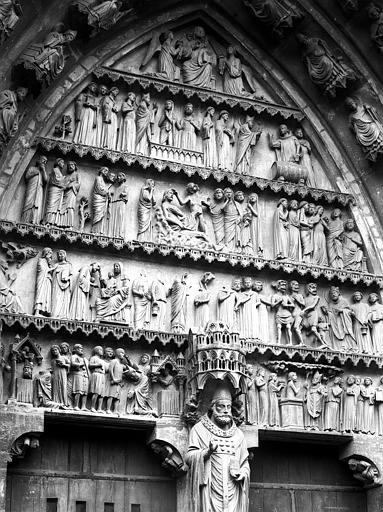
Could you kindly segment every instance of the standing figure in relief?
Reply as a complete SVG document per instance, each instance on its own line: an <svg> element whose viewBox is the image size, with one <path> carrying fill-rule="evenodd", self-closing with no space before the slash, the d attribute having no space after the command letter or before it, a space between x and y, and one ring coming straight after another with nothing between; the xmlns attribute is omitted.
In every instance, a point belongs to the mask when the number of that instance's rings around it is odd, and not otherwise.
<svg viewBox="0 0 383 512"><path fill-rule="evenodd" d="M210 272L205 272L200 280L200 284L199 291L196 295L194 299L195 315L195 326L198 333L203 333L205 331L210 319L210 304L211 294L208 290L208 285L215 279L215 275Z"/></svg>
<svg viewBox="0 0 383 512"><path fill-rule="evenodd" d="M104 361L105 375L105 379L104 396L100 398L100 401L102 401L101 408L102 411L103 402L105 402L106 407L107 405L107 401L110 396L111 381L110 378L109 372L111 361L115 358L114 351L111 347L106 347L104 350Z"/></svg>
<svg viewBox="0 0 383 512"><path fill-rule="evenodd" d="M186 462L190 468L187 474L188 493L188 502L185 509L189 512L247 512L249 501L250 469L248 462L248 452L243 433L235 424L233 420L232 401L231 393L227 387L221 386L214 393L208 412L190 431L188 450L186 456Z"/></svg>
<svg viewBox="0 0 383 512"><path fill-rule="evenodd" d="M382 122L375 108L366 104L362 104L358 98L348 97L345 102L346 108L350 111L349 118L349 123L351 129L355 135L357 141L361 146L368 159L374 162L383 151L383 129Z"/></svg>
<svg viewBox="0 0 383 512"><path fill-rule="evenodd" d="M286 388L286 398L289 399L297 399L300 394L301 389L299 385L297 382L298 378L296 373L294 372L289 372L288 376L288 380Z"/></svg>
<svg viewBox="0 0 383 512"><path fill-rule="evenodd" d="M174 112L174 102L171 100L166 100L163 112L158 122L158 125L160 129L160 135L159 142L164 145L175 146L176 144L175 138L176 132L176 120Z"/></svg>
<svg viewBox="0 0 383 512"><path fill-rule="evenodd" d="M150 288L146 273L140 273L138 278L134 280L132 286L132 290L134 309L134 329L145 329L149 328L150 323L151 311L151 302L152 298L150 292Z"/></svg>
<svg viewBox="0 0 383 512"><path fill-rule="evenodd" d="M103 124L102 123L101 147L112 150L116 150L117 148L118 122L117 117L118 110L117 101L117 97L119 93L119 89L116 87L112 87L107 96L104 97L100 105Z"/></svg>
<svg viewBox="0 0 383 512"><path fill-rule="evenodd" d="M282 329L285 328L287 332L288 344L292 346L292 327L294 320L292 313L294 309L294 303L291 298L287 294L287 282L284 280L280 280L272 284L272 286L276 291L271 298L271 306L275 311L275 318L277 329L277 344L280 345L282 340Z"/></svg>
<svg viewBox="0 0 383 512"><path fill-rule="evenodd" d="M369 354L373 353L372 343L369 324L369 315L370 309L369 304L362 302L363 296L360 291L356 291L352 294L353 303L350 307L353 313L353 328L358 352Z"/></svg>
<svg viewBox="0 0 383 512"><path fill-rule="evenodd" d="M328 266L326 235L328 231L328 219L323 217L324 210L322 205L317 206L315 215L311 219L311 223L313 226L313 253L312 262L317 265L324 266Z"/></svg>
<svg viewBox="0 0 383 512"><path fill-rule="evenodd" d="M312 151L310 142L304 138L304 136L302 128L297 128L295 132L295 137L297 138L300 145L300 154L301 156L300 163L307 171L307 185L314 188L318 186L316 179L315 180L315 175L311 159L311 155Z"/></svg>
<svg viewBox="0 0 383 512"><path fill-rule="evenodd" d="M376 429L379 436L383 436L383 376L379 379L379 383L375 390L375 403L377 407L377 429Z"/></svg>
<svg viewBox="0 0 383 512"><path fill-rule="evenodd" d="M69 318L82 321L88 321L90 317L90 304L89 299L92 286L98 283L101 269L99 263L91 263L90 265L86 265L81 268L75 281L71 297L69 313Z"/></svg>
<svg viewBox="0 0 383 512"><path fill-rule="evenodd" d="M310 332L308 333L313 335L320 344L319 348L329 347L319 326L325 324L325 321L323 309L325 307L325 303L319 296L317 292L317 283L307 283L306 290L305 307L301 313L303 320L303 327Z"/></svg>
<svg viewBox="0 0 383 512"><path fill-rule="evenodd" d="M290 206L288 216L288 226L289 224L288 233L289 248L288 251L288 259L292 261L298 262L302 261L302 253L300 231L299 209L299 205L298 201L294 199L290 201Z"/></svg>
<svg viewBox="0 0 383 512"><path fill-rule="evenodd" d="M239 332L238 317L237 305L239 300L242 284L241 278L235 278L232 283L231 290L226 285L222 286L217 296L217 306L218 304L217 320L223 322L228 328L230 333L235 332Z"/></svg>
<svg viewBox="0 0 383 512"><path fill-rule="evenodd" d="M238 312L239 324L239 330L240 338L247 339L254 339L258 338L259 324L258 311L258 307L260 303L260 300L257 293L253 291L252 287L253 285L253 281L251 277L244 277L242 284L242 292L239 296L237 301L236 308Z"/></svg>
<svg viewBox="0 0 383 512"><path fill-rule="evenodd" d="M108 274L108 279L102 279L100 285L101 283L100 297L96 299L95 305L97 321L112 322L117 322L126 324L130 324L130 319L127 314L127 310L130 309L129 296L129 279L125 277L124 273L123 266L119 261L113 264L113 272Z"/></svg>
<svg viewBox="0 0 383 512"><path fill-rule="evenodd" d="M371 377L366 377L363 381L361 388L360 394L363 400L362 413L361 432L365 434L375 434L375 419L374 415L375 411L375 390L372 385L373 383Z"/></svg>
<svg viewBox="0 0 383 512"><path fill-rule="evenodd" d="M170 287L171 307L171 328L172 332L180 334L184 333L186 330L186 319L187 303L188 291L189 287L187 283L188 273L184 273L180 279L176 277L173 282L171 289Z"/></svg>
<svg viewBox="0 0 383 512"><path fill-rule="evenodd" d="M69 403L68 399L67 382L67 378L70 366L70 359L68 355L61 354L59 345L53 345L51 348L51 358L52 370L51 375L52 397L52 401L59 404L63 407L68 407Z"/></svg>
<svg viewBox="0 0 383 512"><path fill-rule="evenodd" d="M120 127L118 142L118 147L119 151L123 152L134 153L136 148L136 96L134 92L129 92L125 100L121 106L121 112L122 116L121 120Z"/></svg>
<svg viewBox="0 0 383 512"><path fill-rule="evenodd" d="M265 371L263 368L259 368L255 379L255 383L257 387L258 391L259 401L259 425L264 427L268 425L269 409L269 405L267 387L267 382L265 378Z"/></svg>
<svg viewBox="0 0 383 512"><path fill-rule="evenodd" d="M216 110L212 107L208 107L202 122L201 131L202 143L202 147L204 155L204 167L217 169L218 165L217 146L216 141L215 124L213 118Z"/></svg>
<svg viewBox="0 0 383 512"><path fill-rule="evenodd" d="M292 327L292 329L295 333L299 343L299 345L304 345L302 334L302 321L303 323L302 312L305 307L305 300L303 296L300 292L300 287L298 281L294 280L290 282L289 286L291 294L290 297L293 302L294 306L292 313L294 320Z"/></svg>
<svg viewBox="0 0 383 512"><path fill-rule="evenodd" d="M82 144L92 146L97 146L97 118L98 112L97 89L97 85L92 81L88 86L87 90L78 96L75 102L75 119L76 127L73 139L73 142L77 144Z"/></svg>
<svg viewBox="0 0 383 512"><path fill-rule="evenodd" d="M361 394L361 388L362 380L360 376L355 376L355 387L356 407L354 427L354 432L358 433L362 431L363 425L363 404L364 400Z"/></svg>
<svg viewBox="0 0 383 512"><path fill-rule="evenodd" d="M74 410L87 410L86 406L89 383L89 370L88 361L84 356L83 346L80 344L74 344L71 360L71 367L72 389Z"/></svg>
<svg viewBox="0 0 383 512"><path fill-rule="evenodd" d="M188 218L188 229L201 232L206 234L206 223L203 214L203 206L208 206L207 202L200 198L199 193L199 186L194 183L188 183L186 187L186 192L187 194L185 198L181 199L177 191L173 190L174 194L178 201L181 206L187 206L190 212Z"/></svg>
<svg viewBox="0 0 383 512"><path fill-rule="evenodd" d="M57 266L52 264L53 252L51 248L47 247L43 249L43 250L37 264L35 293L34 310L34 315L38 316L43 315L48 316L51 314L52 302L52 274L56 267Z"/></svg>
<svg viewBox="0 0 383 512"><path fill-rule="evenodd" d="M224 205L222 209L224 217L224 238L225 250L231 252L236 251L239 243L239 224L241 219L240 212L238 208L238 204L234 200L234 196L232 188L225 188L224 191L225 201Z"/></svg>
<svg viewBox="0 0 383 512"><path fill-rule="evenodd" d="M223 78L223 92L237 96L248 96L255 92L255 84L251 72L247 67L242 65L240 58L238 57L236 48L230 45L226 50L226 56L219 57L218 68L219 73ZM242 75L244 74L249 86L250 86L251 92L245 91Z"/></svg>
<svg viewBox="0 0 383 512"><path fill-rule="evenodd" d="M255 280L253 284L253 288L256 297L256 301L259 305L258 306L258 337L260 341L264 343L268 343L270 338L269 319L269 315L267 307L271 307L271 303L269 299L265 297L262 293L263 289L263 284L260 280Z"/></svg>
<svg viewBox="0 0 383 512"><path fill-rule="evenodd" d="M109 169L106 167L101 167L94 182L94 185L92 195L92 232L99 234L107 234L109 213L110 195L109 191L111 186L108 182Z"/></svg>
<svg viewBox="0 0 383 512"><path fill-rule="evenodd" d="M21 222L34 224L38 224L41 222L43 214L44 187L48 180L48 176L46 171L47 157L41 154L36 162L35 166L29 167L25 174L25 178L26 186L24 202L21 218Z"/></svg>
<svg viewBox="0 0 383 512"><path fill-rule="evenodd" d="M126 183L126 175L120 172L116 177L114 190L110 205L110 216L108 228L108 235L112 237L121 238L125 238L126 219L126 207L128 200L128 187Z"/></svg>
<svg viewBox="0 0 383 512"><path fill-rule="evenodd" d="M155 218L154 219L156 201L154 195L155 182L151 179L147 179L144 186L141 189L138 201L138 211L137 209L138 224L137 241L144 241L153 242L154 240L153 230L154 226Z"/></svg>
<svg viewBox="0 0 383 512"><path fill-rule="evenodd" d="M134 386L132 390L131 388L128 393L128 397L126 405L126 410L127 414L151 415L155 415L152 407L151 394L151 389L149 377L150 369L150 356L147 354L143 354L138 365L134 368L129 366L124 373L125 377L134 382Z"/></svg>
<svg viewBox="0 0 383 512"><path fill-rule="evenodd" d="M300 206L300 212L299 216L300 226L300 230L302 249L302 261L306 263L312 263L313 247L313 221L315 210L315 205L311 203L309 204L306 202L302 202Z"/></svg>
<svg viewBox="0 0 383 512"><path fill-rule="evenodd" d="M262 130L260 126L255 124L253 116L246 116L245 122L240 125L238 132L236 157L234 167L234 171L240 174L250 174L252 166L252 157L253 151L260 137Z"/></svg>
<svg viewBox="0 0 383 512"><path fill-rule="evenodd" d="M155 104L151 105L150 93L143 93L141 100L136 111L136 151L138 154L148 156L150 152L150 143L153 139L154 133L154 124L157 111L157 105Z"/></svg>
<svg viewBox="0 0 383 512"><path fill-rule="evenodd" d="M105 363L103 359L104 353L102 346L96 346L93 350L93 354L90 359L89 362L90 379L89 382L89 393L91 396L91 412L102 412L102 408L105 391Z"/></svg>
<svg viewBox="0 0 383 512"><path fill-rule="evenodd" d="M75 223L75 213L77 196L79 192L80 186L80 177L77 168L77 164L71 160L67 165L67 174L65 177L64 186L65 186L62 205L62 211L60 221L60 226L67 228L73 228Z"/></svg>
<svg viewBox="0 0 383 512"><path fill-rule="evenodd" d="M53 271L52 282L53 280L52 289L52 317L59 318L70 319L70 314L69 310L70 308L71 288L72 274L73 276L72 265L67 260L67 255L65 250L59 250L57 253L57 263Z"/></svg>
<svg viewBox="0 0 383 512"><path fill-rule="evenodd" d="M239 190L234 193L234 201L239 214L238 224L237 229L237 250L242 252L245 254L252 254L252 242L251 238L250 225L251 219L250 212L247 208L245 201L245 196L243 191Z"/></svg>
<svg viewBox="0 0 383 512"><path fill-rule="evenodd" d="M371 329L372 349L374 354L383 354L383 305L379 301L379 297L377 293L371 293L368 298L368 300L370 307L368 318L369 324Z"/></svg>
<svg viewBox="0 0 383 512"><path fill-rule="evenodd" d="M213 57L207 47L207 41L204 29L198 25L194 30L191 43L191 45L181 47L179 53L179 58L183 61L182 70L183 83L189 85L208 88L212 87L212 71Z"/></svg>
<svg viewBox="0 0 383 512"><path fill-rule="evenodd" d="M28 89L19 86L16 91L8 90L4 90L0 92L0 153L3 151L4 147L15 134L18 131L19 123L22 118L22 114L19 109L19 104L24 101L28 93Z"/></svg>
<svg viewBox="0 0 383 512"><path fill-rule="evenodd" d="M268 426L273 427L280 427L280 415L279 404L280 394L285 385L284 383L278 382L278 378L276 373L272 373L269 375L268 384L269 410Z"/></svg>
<svg viewBox="0 0 383 512"><path fill-rule="evenodd" d="M258 423L258 410L259 406L258 401L258 392L255 380L256 379L255 374L254 367L249 364L246 367L247 381L246 404L247 420L247 424L253 425Z"/></svg>
<svg viewBox="0 0 383 512"><path fill-rule="evenodd" d="M322 428L323 417L322 416L324 408L324 398L325 394L324 387L321 382L322 376L317 370L311 378L311 382L305 385L306 389L304 398L304 402L306 406L305 423L305 427L311 430L318 430Z"/></svg>
<svg viewBox="0 0 383 512"><path fill-rule="evenodd" d="M150 288L150 292L152 300L152 322L151 329L157 331L166 331L165 321L166 317L167 303L167 289L164 282L158 278L153 280Z"/></svg>
<svg viewBox="0 0 383 512"><path fill-rule="evenodd" d="M115 356L112 360L109 365L109 369L107 389L108 391L107 398L106 413L109 414L113 413L117 414L120 400L123 376L124 372L126 368L126 364L125 351L121 348L117 348L115 352Z"/></svg>
<svg viewBox="0 0 383 512"><path fill-rule="evenodd" d="M43 223L50 225L57 226L61 226L61 215L63 203L65 183L65 176L63 175L63 171L65 163L62 158L58 158L55 162L48 181L46 205L44 219Z"/></svg>
<svg viewBox="0 0 383 512"><path fill-rule="evenodd" d="M352 318L353 314L349 304L341 295L338 286L330 286L328 304L324 309L324 313L328 316L328 321L330 328L330 337L333 350L355 351L356 347L356 342L353 330Z"/></svg>
<svg viewBox="0 0 383 512"><path fill-rule="evenodd" d="M154 37L152 39L140 68L144 67L151 60L155 53L159 52L158 59L158 71L154 75L166 79L170 81L179 80L179 75L177 66L174 64L174 60L178 55L180 51L180 47L176 47L174 43L174 35L172 31L167 31L160 34L155 33Z"/></svg>
<svg viewBox="0 0 383 512"><path fill-rule="evenodd" d="M277 161L298 163L301 158L301 147L300 143L296 137L292 133L284 123L279 126L279 138L275 139L269 133L269 139L270 147L275 150L276 154L276 159Z"/></svg>
<svg viewBox="0 0 383 512"><path fill-rule="evenodd" d="M255 256L262 256L263 252L262 229L261 230L262 220L259 214L259 210L258 195L254 192L249 195L248 199L247 208L250 218L250 236L252 248L252 254Z"/></svg>
<svg viewBox="0 0 383 512"><path fill-rule="evenodd" d="M362 271L363 267L364 254L362 249L363 247L363 243L360 234L355 231L355 224L353 219L347 219L344 225L344 229L342 237L343 259L344 268L349 270Z"/></svg>
<svg viewBox="0 0 383 512"><path fill-rule="evenodd" d="M342 215L340 209L334 209L329 220L327 230L327 246L328 262L329 266L336 269L340 269L344 267L343 258L343 243L342 245L344 227L343 222L341 219Z"/></svg>
<svg viewBox="0 0 383 512"><path fill-rule="evenodd" d="M191 103L187 103L184 108L184 115L182 119L176 122L177 129L181 131L180 137L180 141L179 146L184 149L195 151L197 150L197 135L200 131L201 127L199 121L195 117L193 113L194 108Z"/></svg>
<svg viewBox="0 0 383 512"><path fill-rule="evenodd" d="M97 121L96 136L96 146L100 148L102 147L103 125L103 116L102 114L104 102L106 101L108 93L108 89L105 85L101 84L98 89L98 91L100 98L97 107L97 116L96 123Z"/></svg>
<svg viewBox="0 0 383 512"><path fill-rule="evenodd" d="M325 431L340 431L340 422L341 402L343 391L341 384L341 377L335 377L333 384L328 390L328 394L325 398L324 421L323 427Z"/></svg>
<svg viewBox="0 0 383 512"><path fill-rule="evenodd" d="M212 221L215 238L216 246L218 247L222 247L224 243L225 234L224 227L224 216L223 209L225 202L224 192L221 188L217 188L214 192L212 201L209 197L207 200L207 207L210 213Z"/></svg>
<svg viewBox="0 0 383 512"><path fill-rule="evenodd" d="M351 432L355 429L356 417L356 409L358 388L356 382L354 375L349 375L346 380L346 386L344 391L343 400L343 407L342 430L344 432Z"/></svg>
<svg viewBox="0 0 383 512"><path fill-rule="evenodd" d="M217 149L218 168L227 170L232 172L233 166L233 156L235 140L234 135L232 129L228 127L229 116L229 112L226 110L222 110L219 114L218 118L215 124L215 134Z"/></svg>
<svg viewBox="0 0 383 512"><path fill-rule="evenodd" d="M274 215L273 226L274 248L274 255L275 259L287 259L289 252L289 223L288 219L289 215L288 208L288 202L286 198L281 198L278 203Z"/></svg>

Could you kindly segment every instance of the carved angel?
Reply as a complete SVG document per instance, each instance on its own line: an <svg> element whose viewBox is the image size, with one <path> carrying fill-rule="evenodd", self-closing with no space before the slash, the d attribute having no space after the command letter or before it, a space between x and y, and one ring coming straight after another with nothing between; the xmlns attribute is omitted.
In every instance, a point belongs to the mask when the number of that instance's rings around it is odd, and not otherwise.
<svg viewBox="0 0 383 512"><path fill-rule="evenodd" d="M174 60L179 54L181 48L174 45L174 34L170 31L160 33L155 31L154 33L140 68L144 68L154 56L159 52L158 59L158 70L155 75L171 81L175 80L179 80L179 69L174 62Z"/></svg>

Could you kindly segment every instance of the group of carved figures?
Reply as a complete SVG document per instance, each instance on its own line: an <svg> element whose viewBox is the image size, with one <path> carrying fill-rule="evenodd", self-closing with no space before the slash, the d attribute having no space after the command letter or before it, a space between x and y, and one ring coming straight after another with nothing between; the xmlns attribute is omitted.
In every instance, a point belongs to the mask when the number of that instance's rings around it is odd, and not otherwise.
<svg viewBox="0 0 383 512"><path fill-rule="evenodd" d="M366 259L364 255L362 238L355 228L355 221L349 217L346 221L342 221L342 212L338 209L334 209L329 218L324 215L324 209L321 205L317 206L307 201L298 202L296 199L289 202L286 198L282 198L278 203L274 216L273 230L274 242L274 259L284 259L322 266L329 266L333 268L360 271L366 271Z"/></svg>
<svg viewBox="0 0 383 512"><path fill-rule="evenodd" d="M383 376L376 387L371 378L348 375L343 379L338 376L332 379L331 384L328 377L318 371L308 373L304 383L294 371L289 372L287 379L279 379L277 373L270 373L267 377L263 368L256 369L251 365L247 365L246 422L250 424L273 427L298 427L310 430L340 431L346 433L354 432L358 433L383 435Z"/></svg>

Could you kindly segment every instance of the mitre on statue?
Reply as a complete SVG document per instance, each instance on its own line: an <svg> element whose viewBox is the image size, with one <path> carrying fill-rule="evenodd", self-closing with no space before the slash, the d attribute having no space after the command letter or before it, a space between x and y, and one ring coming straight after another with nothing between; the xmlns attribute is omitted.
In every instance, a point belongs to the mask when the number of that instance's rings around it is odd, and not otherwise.
<svg viewBox="0 0 383 512"><path fill-rule="evenodd" d="M226 383L220 382L214 391L211 402L212 405L217 402L221 400L227 400L231 402L232 400L232 395L228 386Z"/></svg>

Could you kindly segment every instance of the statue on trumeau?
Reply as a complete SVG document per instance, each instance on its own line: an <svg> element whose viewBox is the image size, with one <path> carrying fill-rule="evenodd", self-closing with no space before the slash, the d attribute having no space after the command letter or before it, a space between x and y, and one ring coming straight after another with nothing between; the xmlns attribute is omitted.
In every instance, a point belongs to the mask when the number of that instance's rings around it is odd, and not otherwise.
<svg viewBox="0 0 383 512"><path fill-rule="evenodd" d="M243 434L233 422L232 399L229 389L219 385L211 401L209 410L191 430L189 437L189 446L186 456L186 461L189 466L189 470L187 474L188 494L188 511L193 512L208 512L212 510L219 512L230 510L237 512L248 512L248 500L250 473L246 443Z"/></svg>
<svg viewBox="0 0 383 512"><path fill-rule="evenodd" d="M364 103L357 97L348 97L345 102L346 108L350 111L349 118L350 127L357 141L361 146L367 158L373 162L377 160L379 154L383 152L383 125L379 115L375 108L369 105Z"/></svg>
<svg viewBox="0 0 383 512"><path fill-rule="evenodd" d="M4 43L14 29L16 25L23 13L21 5L19 0L2 0L0 3L0 43Z"/></svg>
<svg viewBox="0 0 383 512"><path fill-rule="evenodd" d="M42 221L44 202L44 187L49 179L46 171L47 157L42 155L37 158L36 164L29 167L25 174L26 190L21 218L21 222L34 224L38 224Z"/></svg>
<svg viewBox="0 0 383 512"><path fill-rule="evenodd" d="M338 88L345 89L348 81L355 81L357 77L356 73L348 66L343 62L341 57L334 56L324 40L299 33L297 37L298 42L303 46L303 60L307 68L310 79L317 85L327 94L331 97L335 97Z"/></svg>
<svg viewBox="0 0 383 512"><path fill-rule="evenodd" d="M28 89L24 87L18 87L16 91L8 90L3 90L0 94L0 155L5 147L13 136L17 133L21 119L22 119L23 115L20 108L28 93Z"/></svg>

